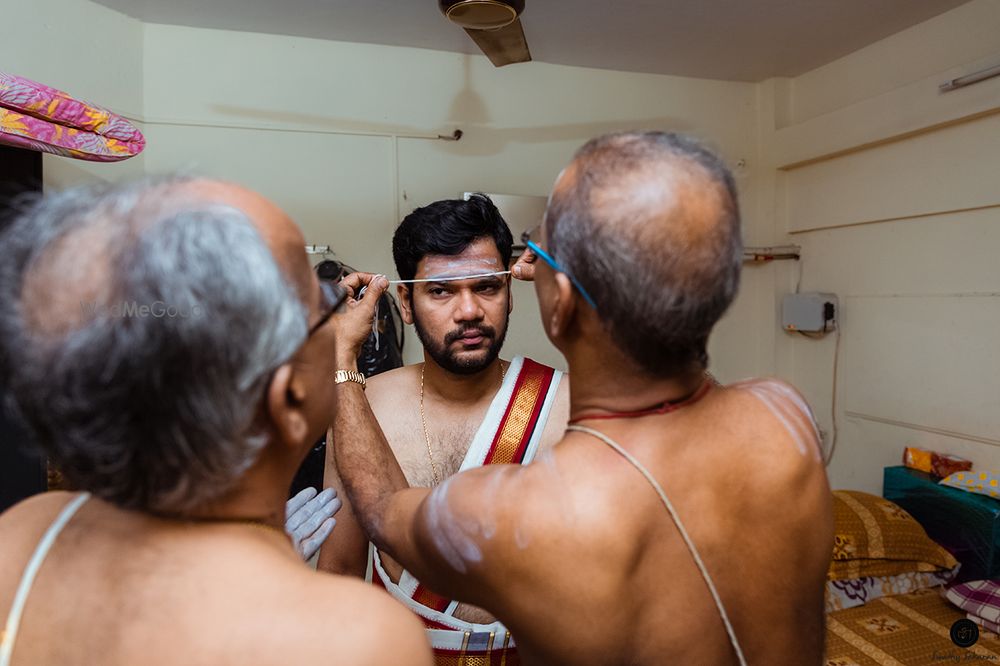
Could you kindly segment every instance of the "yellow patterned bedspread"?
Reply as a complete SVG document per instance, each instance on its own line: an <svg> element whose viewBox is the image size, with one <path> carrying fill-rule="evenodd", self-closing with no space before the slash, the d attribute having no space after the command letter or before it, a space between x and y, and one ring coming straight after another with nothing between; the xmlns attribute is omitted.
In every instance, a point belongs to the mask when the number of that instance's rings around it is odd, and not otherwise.
<svg viewBox="0 0 1000 666"><path fill-rule="evenodd" d="M910 594L879 598L859 607L834 612L827 614L826 666L913 666L959 664L1000 664L1000 636L983 630L977 643L970 648L960 648L950 640L950 628L955 621L964 617L964 613L942 598L936 589L925 589Z"/></svg>

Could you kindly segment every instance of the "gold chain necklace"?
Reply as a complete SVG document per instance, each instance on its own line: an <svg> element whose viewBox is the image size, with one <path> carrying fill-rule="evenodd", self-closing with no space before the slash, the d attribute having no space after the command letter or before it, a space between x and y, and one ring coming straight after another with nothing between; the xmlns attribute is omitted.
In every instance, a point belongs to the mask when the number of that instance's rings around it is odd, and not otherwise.
<svg viewBox="0 0 1000 666"><path fill-rule="evenodd" d="M421 368L420 398L419 403L419 410L424 438L429 461L430 463L435 486L439 485L441 480L434 457L433 452L428 433L425 416L424 405L424 389L425 385L424 380L425 363ZM506 370L502 361L499 363L501 372L501 389L505 378L505 374Z"/></svg>

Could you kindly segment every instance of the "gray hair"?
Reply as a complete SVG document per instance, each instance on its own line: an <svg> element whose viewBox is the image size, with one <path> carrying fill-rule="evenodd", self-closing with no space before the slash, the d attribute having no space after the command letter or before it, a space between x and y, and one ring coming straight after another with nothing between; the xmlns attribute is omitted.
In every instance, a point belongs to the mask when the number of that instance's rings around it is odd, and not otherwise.
<svg viewBox="0 0 1000 666"><path fill-rule="evenodd" d="M234 208L206 202L177 190L189 180L173 178L70 190L35 201L0 234L0 351L14 409L70 484L122 507L167 514L182 513L225 494L255 461L268 438L258 414L272 372L295 353L307 335L307 310L248 217Z"/></svg>
<svg viewBox="0 0 1000 666"><path fill-rule="evenodd" d="M547 241L552 254L594 299L598 316L618 348L649 374L670 375L698 366L707 366L707 340L712 328L731 303L738 289L742 260L739 210L733 177L721 160L692 138L665 132L629 132L598 137L585 144L574 156L575 176L569 185L554 192L546 214ZM711 215L696 220L682 202L663 207L662 202L650 202L646 188L653 186L666 193L681 179L715 199Z"/></svg>

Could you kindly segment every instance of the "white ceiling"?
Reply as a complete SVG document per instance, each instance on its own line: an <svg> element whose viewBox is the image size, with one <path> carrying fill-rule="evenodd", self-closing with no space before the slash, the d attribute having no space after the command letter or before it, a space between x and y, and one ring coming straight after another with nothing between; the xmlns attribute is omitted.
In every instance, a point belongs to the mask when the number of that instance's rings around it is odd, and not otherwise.
<svg viewBox="0 0 1000 666"><path fill-rule="evenodd" d="M527 0L522 22L535 61L627 71L646 72L729 80L757 81L776 76L796 76L960 5L968 0ZM469 37L440 14L435 0L95 0L101 4L147 22L299 36L353 42L416 47L463 53L480 53Z"/></svg>

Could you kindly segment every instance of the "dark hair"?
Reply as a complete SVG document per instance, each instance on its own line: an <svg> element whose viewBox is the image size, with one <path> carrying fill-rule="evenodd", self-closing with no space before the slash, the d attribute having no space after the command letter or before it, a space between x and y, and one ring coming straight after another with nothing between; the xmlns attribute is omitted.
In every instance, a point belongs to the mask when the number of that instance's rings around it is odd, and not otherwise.
<svg viewBox="0 0 1000 666"><path fill-rule="evenodd" d="M187 179L152 179L133 183L82 188L47 195L29 208L0 235L0 356L10 357L3 369L17 414L73 488L89 491L118 506L161 513L183 513L230 490L258 457L269 436L256 419L262 394L274 369L291 357L306 338L307 310L249 218L231 207L169 194ZM68 267L75 279L62 281ZM56 300L47 293L58 284Z"/></svg>
<svg viewBox="0 0 1000 666"><path fill-rule="evenodd" d="M693 367L707 365L707 341L712 328L729 306L738 289L742 260L739 211L734 180L721 159L690 137L665 132L630 132L603 136L586 143L575 155L565 186L557 188L546 213L549 251L583 286L594 299L598 315L618 348L651 374L672 375ZM685 202L649 204L647 189L654 184L664 192L681 188L714 196L713 205L698 208L699 219Z"/></svg>
<svg viewBox="0 0 1000 666"><path fill-rule="evenodd" d="M480 238L491 238L495 242L505 268L509 263L512 253L513 238L510 229L494 204L485 194L475 193L467 200L441 200L416 209L404 218L394 233L392 246L395 265L400 278L404 280L414 279L418 264L426 255L456 255L462 252L474 241Z"/></svg>

